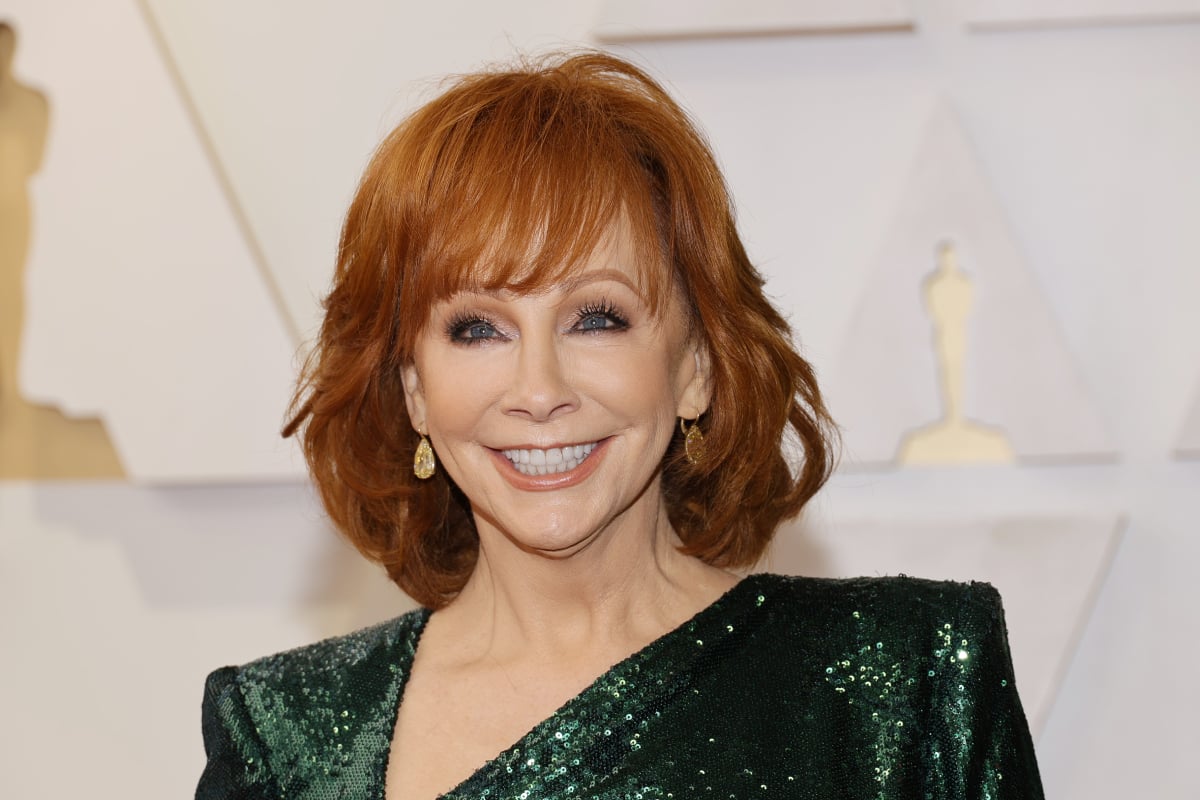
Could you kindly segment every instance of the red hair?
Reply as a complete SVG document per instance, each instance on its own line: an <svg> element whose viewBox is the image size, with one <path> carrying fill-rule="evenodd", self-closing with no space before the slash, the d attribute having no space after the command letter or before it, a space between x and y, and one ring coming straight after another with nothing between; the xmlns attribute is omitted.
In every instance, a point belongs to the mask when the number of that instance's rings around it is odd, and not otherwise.
<svg viewBox="0 0 1200 800"><path fill-rule="evenodd" d="M684 297L694 334L703 340L711 359L712 404L700 421L707 452L701 464L688 464L678 435L664 456L662 485L670 518L688 553L718 567L748 566L758 560L782 519L796 515L833 469L832 427L810 366L793 348L788 324L763 294L763 279L749 261L736 230L731 200L713 154L684 111L643 70L608 54L586 52L457 78L445 92L413 113L383 141L364 174L342 229L335 276L317 343L304 368L284 435L300 430L302 447L327 511L340 530L416 601L436 609L460 591L475 564L479 545L468 503L442 471L422 482L411 471L418 438L408 418L400 375L433 303L465 288L532 291L561 281L577 268L623 216L639 251L644 289L654 309L674 290Z"/></svg>

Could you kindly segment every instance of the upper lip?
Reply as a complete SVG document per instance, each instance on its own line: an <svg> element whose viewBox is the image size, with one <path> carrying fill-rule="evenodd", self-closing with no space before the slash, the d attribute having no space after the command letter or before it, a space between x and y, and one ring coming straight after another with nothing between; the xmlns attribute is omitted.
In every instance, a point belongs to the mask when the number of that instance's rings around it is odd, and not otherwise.
<svg viewBox="0 0 1200 800"><path fill-rule="evenodd" d="M498 446L490 448L498 452L502 452L508 450L543 450L560 449L568 447L573 447L591 444L598 444L608 437L602 437L597 439L585 439L569 442L565 442L545 444L528 444L530 443Z"/></svg>

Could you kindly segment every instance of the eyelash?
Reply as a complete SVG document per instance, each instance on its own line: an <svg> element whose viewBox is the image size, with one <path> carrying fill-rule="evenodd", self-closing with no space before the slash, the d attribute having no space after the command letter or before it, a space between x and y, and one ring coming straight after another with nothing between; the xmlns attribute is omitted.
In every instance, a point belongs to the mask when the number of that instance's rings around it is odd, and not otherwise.
<svg viewBox="0 0 1200 800"><path fill-rule="evenodd" d="M446 324L446 335L453 342L466 345L472 345L486 340L493 337L474 337L465 335L471 328L477 325L485 325L495 330L495 325L491 320L480 314L472 312L462 312L455 314Z"/></svg>
<svg viewBox="0 0 1200 800"><path fill-rule="evenodd" d="M593 317L603 317L612 325L601 328L587 329L579 332L590 334L619 331L628 328L629 324L627 319L613 303L606 298L597 302L590 302L581 307L575 314L574 327ZM485 325L495 331L497 326L491 319L477 312L461 312L456 314L446 324L446 335L452 342L469 346L496 338L492 336L466 336L470 329L478 325Z"/></svg>
<svg viewBox="0 0 1200 800"><path fill-rule="evenodd" d="M591 329L585 332L593 333L604 331L609 332L623 330L629 327L628 319L621 313L611 301L606 298L597 302L589 303L580 308L576 315L575 325L578 325L590 317L604 317L609 321L613 323L612 327L608 327L597 329Z"/></svg>

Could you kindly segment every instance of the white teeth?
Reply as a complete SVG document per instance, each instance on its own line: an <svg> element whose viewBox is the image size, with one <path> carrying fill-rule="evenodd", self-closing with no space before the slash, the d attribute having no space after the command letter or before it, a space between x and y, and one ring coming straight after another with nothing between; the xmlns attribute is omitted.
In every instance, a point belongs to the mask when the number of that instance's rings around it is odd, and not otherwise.
<svg viewBox="0 0 1200 800"><path fill-rule="evenodd" d="M575 469L597 447L595 443L545 449L513 449L502 451L506 458L513 463L518 471L526 475L541 475L561 473Z"/></svg>

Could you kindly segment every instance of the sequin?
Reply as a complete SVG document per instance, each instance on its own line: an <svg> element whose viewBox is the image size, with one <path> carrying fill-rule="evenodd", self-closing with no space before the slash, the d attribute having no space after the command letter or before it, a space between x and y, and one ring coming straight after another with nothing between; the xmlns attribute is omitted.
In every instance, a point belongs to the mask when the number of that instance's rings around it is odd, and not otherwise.
<svg viewBox="0 0 1200 800"><path fill-rule="evenodd" d="M834 581L754 575L679 628L626 659L443 797L447 800L621 800L719 797L740 800L751 798L1042 798L1036 764L1012 677L999 598L987 584L938 583L905 578ZM418 611L370 629L210 675L203 709L205 742L209 760L196 795L199 800L253 797L311 800L383 800L387 756L397 709L428 612Z"/></svg>

